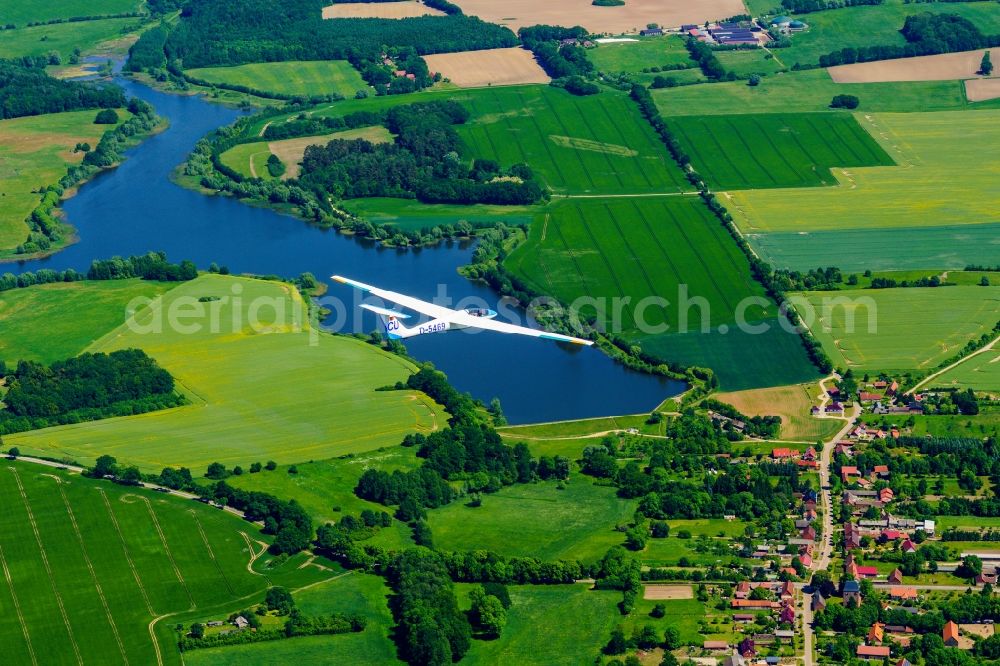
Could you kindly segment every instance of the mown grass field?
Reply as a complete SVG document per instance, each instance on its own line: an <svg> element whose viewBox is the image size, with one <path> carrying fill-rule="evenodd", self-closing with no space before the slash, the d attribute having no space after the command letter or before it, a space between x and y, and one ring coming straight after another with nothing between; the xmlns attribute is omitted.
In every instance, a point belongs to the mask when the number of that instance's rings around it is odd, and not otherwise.
<svg viewBox="0 0 1000 666"><path fill-rule="evenodd" d="M772 54L762 49L751 49L747 50L719 51L716 55L726 71L731 71L741 76L748 76L752 74L767 75L773 75L783 69L779 61Z"/></svg>
<svg viewBox="0 0 1000 666"><path fill-rule="evenodd" d="M809 266L834 265L853 270L840 261L864 258L872 269L953 268L972 263L992 263L984 254L995 256L1000 244L996 231L1000 221L995 212L1000 206L1000 192L993 184L1000 173L1000 142L990 130L1000 118L1000 111L957 112L859 115L859 120L899 166L833 170L841 185L820 190L786 190L779 197L769 192L732 192L730 210L742 230L751 236L751 242L776 264L801 268L803 254L814 260ZM784 241L789 241L788 256L781 254ZM845 257L843 247L852 247L851 257ZM977 142L967 141L968 136L982 137ZM794 235L807 233L795 244ZM945 242L955 237L957 243Z"/></svg>
<svg viewBox="0 0 1000 666"><path fill-rule="evenodd" d="M903 26L906 16L925 12L955 14L968 18L985 34L995 34L1000 32L1000 17L993 2L971 2L940 4L906 3L902 0L887 0L883 5L854 7L809 13L801 18L811 26L807 31L793 35L791 47L777 50L777 55L790 67L796 63L807 64L818 64L820 56L843 48L876 45L904 46L907 40L898 32Z"/></svg>
<svg viewBox="0 0 1000 666"><path fill-rule="evenodd" d="M681 37L670 36L661 38L638 39L637 41L601 44L587 51L587 56L599 71L609 73L624 72L633 73L640 72L646 68L678 65L695 66ZM663 72L666 76L674 72Z"/></svg>
<svg viewBox="0 0 1000 666"><path fill-rule="evenodd" d="M176 612L235 605L242 599L262 597L268 578L247 571L251 555L243 532L256 541L257 529L228 514L199 504L154 493L84 479L79 476L28 463L6 463L0 473L0 493L5 509L0 519L0 556L6 576L0 579L0 595L5 612L0 615L0 633L3 637L6 663L157 663L158 657L148 625L156 617ZM180 664L172 630L157 633L163 663Z"/></svg>
<svg viewBox="0 0 1000 666"><path fill-rule="evenodd" d="M38 204L41 198L33 190L57 182L66 172L67 166L81 162L85 153L73 153L74 146L80 142L88 142L92 147L96 146L103 132L112 126L93 124L97 110L87 110L4 120L0 121L0 195L4 204L0 207L0 251L11 250L26 240L29 232L25 219ZM118 110L122 122L128 117L127 111ZM2 42L5 31L0 31L0 57L2 57Z"/></svg>
<svg viewBox="0 0 1000 666"><path fill-rule="evenodd" d="M435 547L444 550L490 550L509 555L538 557L543 560L572 559L590 562L600 559L608 549L623 542L625 537L614 529L617 524L628 522L634 510L634 502L618 499L614 488L595 486L590 478L578 475L571 478L564 490L559 490L554 482L512 486L495 493L484 495L481 506L473 508L457 502L429 512L428 521L432 529Z"/></svg>
<svg viewBox="0 0 1000 666"><path fill-rule="evenodd" d="M1000 349L994 349L965 360L959 365L940 376L932 382L932 386L941 387L971 388L980 391L1000 392Z"/></svg>
<svg viewBox="0 0 1000 666"><path fill-rule="evenodd" d="M409 199L379 198L351 199L343 204L343 208L358 216L378 224L384 224L396 227L403 231L418 231L440 225L453 225L462 219L474 225L483 224L494 224L499 221L509 225L530 224L538 209L534 207L520 206L496 206L484 204L475 205L425 204Z"/></svg>
<svg viewBox="0 0 1000 666"><path fill-rule="evenodd" d="M828 108L833 96L840 94L859 96L861 112L903 112L1000 108L1000 100L971 104L966 101L963 84L959 81L944 81L893 83L836 84L825 70L817 69L797 72L780 73L764 77L757 87L749 87L746 81L723 82L710 85L685 86L651 91L656 102L664 116L693 116L737 114L822 112L843 113Z"/></svg>
<svg viewBox="0 0 1000 666"><path fill-rule="evenodd" d="M172 410L29 432L6 439L23 450L90 461L105 453L148 470L159 471L164 465L185 465L200 473L213 461L246 466L255 461L289 463L363 452L399 443L407 432L431 430L443 422L440 409L422 395L407 391L378 392L374 389L403 380L413 367L401 358L378 351L360 340L315 333L305 320L304 305L298 293L279 283L207 274L165 293L162 309L146 308L136 319L138 331L121 326L90 347L93 352L140 346L172 374L192 404ZM157 313L192 312L171 327L169 317L159 318ZM162 332L155 332L155 321L164 320ZM220 298L210 303L199 303L198 298Z"/></svg>
<svg viewBox="0 0 1000 666"><path fill-rule="evenodd" d="M865 415L864 422L879 425L884 424L892 424L915 436L930 435L944 437L971 437L980 438L1000 436L1000 408L984 405L980 407L980 414L975 416L951 415Z"/></svg>
<svg viewBox="0 0 1000 666"><path fill-rule="evenodd" d="M141 23L141 18L117 18L26 27L18 27L17 29L0 31L0 58L11 58L25 56L47 55L52 52L57 52L65 63L76 48L86 50L100 43L120 37L137 29ZM38 7L48 7L41 3ZM0 20L6 20L0 14Z"/></svg>
<svg viewBox="0 0 1000 666"><path fill-rule="evenodd" d="M794 188L837 184L837 180L830 171L831 167L893 166L894 162L853 117L845 114L747 114L741 115L672 118L667 123L690 157L692 165L715 189Z"/></svg>
<svg viewBox="0 0 1000 666"><path fill-rule="evenodd" d="M212 67L187 70L187 75L219 85L241 86L272 93L305 97L336 94L351 98L358 90L364 90L368 88L358 71L345 60L325 61L295 61L248 64L228 67Z"/></svg>
<svg viewBox="0 0 1000 666"><path fill-rule="evenodd" d="M621 621L616 605L622 596L614 591L594 591L585 584L570 585L512 586L508 588L512 603L508 613L508 622L499 639L489 641L475 640L461 663L491 665L536 663L574 665L593 661L582 656L596 655L607 641L614 626ZM471 586L459 585L459 595L466 596ZM460 602L460 608L468 608L469 602L463 598Z"/></svg>
<svg viewBox="0 0 1000 666"><path fill-rule="evenodd" d="M337 635L301 637L286 640L192 651L184 654L184 662L189 666L243 666L247 664L287 664L314 665L329 664L333 654L338 663L353 664L369 663L398 664L395 645L388 636L394 623L386 601L390 591L383 578L358 572L351 572L293 594L298 609L309 616L348 613L363 616L367 622L364 632Z"/></svg>
<svg viewBox="0 0 1000 666"><path fill-rule="evenodd" d="M126 308L131 300L138 297L152 298L167 291L173 284L132 280L56 283L0 292L0 325L4 329L0 340L0 360L6 360L10 368L19 360L29 360L47 363L75 356L96 340L123 323L127 317ZM39 344L39 332L44 330L46 338L44 345Z"/></svg>
<svg viewBox="0 0 1000 666"><path fill-rule="evenodd" d="M901 288L855 292L841 298L848 301L842 305L830 302L824 303L825 298L838 298L829 292L811 292L804 295L811 308L803 308L798 301L796 307L805 319L811 309L816 318L810 327L836 366L861 370L930 370L958 351L970 340L991 329L1000 317L1000 287L955 286L939 288Z"/></svg>
<svg viewBox="0 0 1000 666"><path fill-rule="evenodd" d="M261 141L237 145L221 154L220 159L223 164L236 171L246 178L257 177L269 180L273 178L267 169L267 160L271 153L267 141Z"/></svg>
<svg viewBox="0 0 1000 666"><path fill-rule="evenodd" d="M472 119L458 128L471 156L498 160L502 165L525 162L556 192L581 194L610 193L614 194L677 191L689 189L680 170L669 158L660 141L639 114L636 106L624 95L607 91L588 97L578 97L548 86L523 86L480 90L468 99L456 98L472 111Z"/></svg>
<svg viewBox="0 0 1000 666"><path fill-rule="evenodd" d="M775 323L776 307L767 301L752 303L742 311L745 322L770 322L762 334L745 333L734 326L738 305L748 298L763 298L762 288L750 277L748 264L732 239L698 199L686 197L654 197L630 199L578 199L559 202L535 218L527 241L510 254L504 265L536 290L571 305L580 297L603 299L606 315L597 317L612 328L632 337L661 358L716 369L724 387L734 390L807 381L816 377L797 336L780 329ZM629 297L618 318L612 299L616 297ZM648 308L638 309L649 296L668 300L666 307L647 300ZM580 309L585 317L597 313L596 307L585 303Z"/></svg>
<svg viewBox="0 0 1000 666"><path fill-rule="evenodd" d="M814 405L818 404L819 388L817 384L813 383L716 394L713 398L732 405L748 416L776 415L781 417L780 438L786 440L808 441L827 440L839 431L845 422L837 419L820 419L812 417L809 410Z"/></svg>

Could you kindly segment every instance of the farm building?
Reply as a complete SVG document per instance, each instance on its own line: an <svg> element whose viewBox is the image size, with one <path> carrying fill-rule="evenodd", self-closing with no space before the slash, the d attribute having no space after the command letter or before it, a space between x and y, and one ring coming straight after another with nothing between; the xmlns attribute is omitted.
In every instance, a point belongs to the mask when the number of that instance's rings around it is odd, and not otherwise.
<svg viewBox="0 0 1000 666"><path fill-rule="evenodd" d="M658 37L663 35L663 30L660 28L650 28L646 29L640 30L640 36L647 37Z"/></svg>

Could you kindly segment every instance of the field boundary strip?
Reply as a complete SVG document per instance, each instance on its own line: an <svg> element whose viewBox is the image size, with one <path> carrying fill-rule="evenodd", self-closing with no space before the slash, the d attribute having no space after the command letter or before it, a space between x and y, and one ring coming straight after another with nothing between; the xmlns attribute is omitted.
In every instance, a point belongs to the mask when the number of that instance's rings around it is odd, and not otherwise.
<svg viewBox="0 0 1000 666"><path fill-rule="evenodd" d="M38 660L31 639L29 630L21 608L20 602L15 591L13 581L2 546L0 544L0 564L9 589L16 615L20 625L33 666L38 666Z"/></svg>
<svg viewBox="0 0 1000 666"><path fill-rule="evenodd" d="M101 495L111 521L118 535L125 557L147 609L150 615L155 617L157 615L152 607L145 587L142 583L138 571L130 554L124 536L114 512L105 492L102 488L96 489Z"/></svg>
<svg viewBox="0 0 1000 666"><path fill-rule="evenodd" d="M90 574L91 578L108 620L124 663L127 665L129 662L123 642L109 605L89 555L87 549L70 503L63 487L62 481L58 476L47 475L54 479L82 553L85 564Z"/></svg>
<svg viewBox="0 0 1000 666"><path fill-rule="evenodd" d="M13 475L29 520L44 567L49 578L50 585L57 602L70 642L78 663L82 666L84 662L65 608L64 602L55 582L55 578L44 547L36 521L17 471L15 467L7 467Z"/></svg>

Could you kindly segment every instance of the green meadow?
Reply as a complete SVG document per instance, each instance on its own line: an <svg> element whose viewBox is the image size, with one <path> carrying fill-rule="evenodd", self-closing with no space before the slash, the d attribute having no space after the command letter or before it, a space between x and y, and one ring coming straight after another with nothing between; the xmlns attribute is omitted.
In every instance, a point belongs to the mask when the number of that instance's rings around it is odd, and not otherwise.
<svg viewBox="0 0 1000 666"><path fill-rule="evenodd" d="M939 387L972 388L979 391L1000 392L1000 349L994 349L968 359L937 378L932 382L932 386Z"/></svg>
<svg viewBox="0 0 1000 666"><path fill-rule="evenodd" d="M396 647L390 637L393 621L387 602L390 591L381 577L358 572L350 572L293 593L297 608L307 615L328 615L332 613L348 613L364 617L367 623L364 632L336 635L300 637L291 639L248 645L239 645L191 651L184 654L184 663L190 666L243 666L247 664L282 664L295 663L303 666L329 664L334 654L338 663L351 664L371 663L386 664L399 664L396 654Z"/></svg>
<svg viewBox="0 0 1000 666"><path fill-rule="evenodd" d="M414 449L398 446L398 442L394 446L343 457L295 464L296 473L289 473L289 466L280 466L274 471L229 477L228 482L236 487L269 493L279 497L296 500L311 514L317 523L335 522L346 513L357 514L366 509L381 511L387 510L385 506L358 498L353 491L362 473L369 468L376 468L390 473L397 470L407 471L420 466Z"/></svg>
<svg viewBox="0 0 1000 666"><path fill-rule="evenodd" d="M425 204L409 199L381 198L362 198L345 201L341 207L356 215L377 224L389 225L404 231L418 231L440 225L452 225L459 221L464 220L474 225L504 223L511 226L530 223L537 209L525 206L504 206L481 204L473 205Z"/></svg>
<svg viewBox="0 0 1000 666"><path fill-rule="evenodd" d="M906 39L899 33L908 15L926 12L956 14L969 19L985 34L995 34L1000 32L1000 17L993 2L931 3L907 3L902 0L887 0L883 5L851 7L810 13L799 17L810 26L809 30L792 35L790 48L775 49L776 54L789 68L795 64L818 64L820 56L844 48L877 45L904 46Z"/></svg>
<svg viewBox="0 0 1000 666"><path fill-rule="evenodd" d="M661 38L636 39L635 41L600 44L595 48L587 51L587 56L599 71L608 73L621 72L635 73L647 68L682 65L694 67L695 63L691 60L683 40L679 37L670 36ZM664 72L667 76L675 72Z"/></svg>
<svg viewBox="0 0 1000 666"><path fill-rule="evenodd" d="M86 16L115 14L139 11L143 3L136 0L56 0L42 4L35 0L7 0L0 12L0 23L5 24L12 23L21 28L25 23Z"/></svg>
<svg viewBox="0 0 1000 666"><path fill-rule="evenodd" d="M797 308L836 366L864 371L930 370L957 352L970 340L990 330L1000 318L1000 287L954 286L935 288L902 288L856 291L844 296L829 292L810 292L795 298L804 298L810 307L803 309L801 301L795 303ZM824 299L842 299L838 301L824 301Z"/></svg>
<svg viewBox="0 0 1000 666"><path fill-rule="evenodd" d="M239 144L221 154L220 159L223 164L248 178L257 177L268 180L273 179L267 168L267 160L271 154L267 141Z"/></svg>
<svg viewBox="0 0 1000 666"><path fill-rule="evenodd" d="M893 161L852 116L841 114L745 114L728 116L682 117L669 120L668 125L691 159L692 165L714 189L790 188L838 184L829 167L894 166Z"/></svg>
<svg viewBox="0 0 1000 666"><path fill-rule="evenodd" d="M78 163L83 159L84 153L72 153L76 144L82 142L95 146L108 126L93 124L97 110L58 113L39 116L0 120L0 195L4 199L0 210L0 255L5 250L11 250L26 240L29 230L25 220L40 201L39 195L33 191L47 185L56 183L64 175L69 165ZM3 57L2 48L4 31L0 31L0 57ZM122 122L128 117L127 111L118 110Z"/></svg>
<svg viewBox="0 0 1000 666"><path fill-rule="evenodd" d="M368 88L358 71L345 60L325 61L297 61L258 63L226 67L211 67L186 70L187 75L222 86L243 86L264 92L305 97L336 94L346 97L352 96L359 90L364 90Z"/></svg>
<svg viewBox="0 0 1000 666"><path fill-rule="evenodd" d="M4 333L0 340L0 360L5 360L11 368L17 360L29 360L49 363L77 355L98 339L125 321L127 305L134 299L140 297L152 298L166 292L173 284L133 280L56 283L0 292L0 320ZM46 344L38 345L39 331L46 331Z"/></svg>
<svg viewBox="0 0 1000 666"><path fill-rule="evenodd" d="M894 167L838 168L834 170L840 186L818 190L784 190L779 193L750 191L732 193L730 211L753 245L777 265L801 268L835 264L846 270L873 269L959 268L972 263L993 263L1000 243L996 231L1000 226L1000 192L992 185L1000 173L1000 142L992 131L1000 112L987 110L976 112L955 112L857 115L860 123L899 165ZM845 254L841 248L850 246L853 251Z"/></svg>
<svg viewBox="0 0 1000 666"><path fill-rule="evenodd" d="M140 26L141 18L118 18L25 27L9 30L0 31L0 58L11 58L25 56L47 55L53 52L58 53L65 64L75 49L87 50L102 42L118 38L136 30ZM0 20L4 20L0 9Z"/></svg>
<svg viewBox="0 0 1000 666"><path fill-rule="evenodd" d="M696 197L677 196L624 199L572 199L558 202L534 220L527 241L510 254L504 265L537 292L555 296L566 305L581 297L597 299L630 298L618 323L623 333L636 339L646 350L668 360L715 369L724 387L730 390L787 384L810 380L816 376L797 335L785 331L776 325L777 308L768 301L744 309L745 322L766 322L766 332L746 333L733 326L738 306L748 298L763 298L762 287L751 278L747 261L722 226ZM669 304L661 308L651 301L641 313L637 306L648 297L666 298ZM609 301L602 321L612 326L614 312ZM583 315L599 315L594 307L581 308Z"/></svg>
<svg viewBox="0 0 1000 666"><path fill-rule="evenodd" d="M859 112L901 112L953 110L1000 107L1000 100L971 104L966 100L963 81L900 82L853 84L839 84L834 82L824 68L804 71L780 73L764 77L758 86L750 87L745 80L661 89L650 91L664 116L698 116L739 114L819 112L845 113L828 108L834 95L849 94L860 98Z"/></svg>
<svg viewBox="0 0 1000 666"><path fill-rule="evenodd" d="M497 640L474 640L462 663L487 665L532 663L573 666L593 662L589 655L597 655L609 639L611 630L620 622L620 616L616 605L621 599L621 593L607 590L602 591L590 590L587 584L510 587L511 606L508 610L508 623ZM472 586L460 585L457 591L466 595ZM467 608L470 602L460 598L460 608Z"/></svg>
<svg viewBox="0 0 1000 666"><path fill-rule="evenodd" d="M248 569L251 540L258 550L256 528L227 513L192 502L137 489L84 479L76 475L32 464L8 462L0 472L0 495L6 509L0 517L0 559L6 576L0 580L0 596L5 612L0 615L0 632L4 637L5 660L9 663L180 663L172 629L164 632L166 621L158 623L155 646L150 625L155 618L180 612L226 608L262 597L269 579Z"/></svg>
<svg viewBox="0 0 1000 666"><path fill-rule="evenodd" d="M1000 408L982 404L979 414L973 417L962 415L864 415L865 423L888 424L907 429L914 436L931 435L941 437L972 437L979 438L1000 436Z"/></svg>
<svg viewBox="0 0 1000 666"><path fill-rule="evenodd" d="M135 319L135 326L122 325L87 349L94 352L140 346L172 374L191 404L166 411L27 432L6 439L23 450L90 461L103 454L115 455L119 461L157 472L165 465L186 465L200 473L212 461L245 466L270 459L287 463L367 451L399 443L407 432L434 430L442 421L442 411L422 394L409 391L378 391L374 389L405 379L414 367L402 358L377 350L361 340L318 333L306 322L304 302L298 292L281 283L207 274L165 293L159 307L145 308ZM178 325L169 325L171 311Z"/></svg>
<svg viewBox="0 0 1000 666"><path fill-rule="evenodd" d="M779 60L770 52L760 49L719 51L716 55L726 71L731 71L740 76L749 76L753 74L764 75L773 75L783 69Z"/></svg>
<svg viewBox="0 0 1000 666"><path fill-rule="evenodd" d="M594 485L590 478L576 474L561 491L553 481L513 486L483 496L481 506L472 508L459 501L429 512L428 522L432 529L435 547L444 550L489 550L507 555L536 557L542 560L575 559L585 562L598 561L610 547L623 544L624 536L614 528L631 520L635 502L618 499L614 488Z"/></svg>

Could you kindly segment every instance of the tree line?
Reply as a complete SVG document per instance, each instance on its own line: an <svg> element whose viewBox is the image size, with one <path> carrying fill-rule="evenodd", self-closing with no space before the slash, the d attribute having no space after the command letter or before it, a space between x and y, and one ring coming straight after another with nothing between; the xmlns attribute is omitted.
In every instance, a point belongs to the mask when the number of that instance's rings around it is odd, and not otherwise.
<svg viewBox="0 0 1000 666"><path fill-rule="evenodd" d="M59 80L48 75L44 69L49 63L45 57L26 57L15 60L0 60L0 119L6 119L85 109L125 107L125 97L121 88L111 85L102 85L91 83Z"/></svg>
<svg viewBox="0 0 1000 666"><path fill-rule="evenodd" d="M593 64L586 56L585 49L579 46L574 41L588 37L588 31L580 26L569 28L546 25L537 25L519 28L518 34L523 45L534 54L539 64L552 79L576 76L587 76L595 70ZM562 44L562 40L575 40L571 43Z"/></svg>
<svg viewBox="0 0 1000 666"><path fill-rule="evenodd" d="M791 13L798 14L802 14L828 10L848 7L861 6L875 6L884 4L884 0L782 0L781 6Z"/></svg>
<svg viewBox="0 0 1000 666"><path fill-rule="evenodd" d="M20 361L13 373L7 376L9 388L4 398L4 407L0 412L0 433L11 433L69 423L76 423L114 416L137 414L177 406L185 402L183 396L175 393L173 377L140 349L126 349L109 353L85 354L47 366L33 361Z"/></svg>
<svg viewBox="0 0 1000 666"><path fill-rule="evenodd" d="M905 46L889 45L876 45L860 47L849 47L821 56L819 62L820 68L844 64L956 52L1000 46L1000 35L984 35L969 19L953 14L924 13L908 15L900 32L908 42Z"/></svg>
<svg viewBox="0 0 1000 666"><path fill-rule="evenodd" d="M107 280L137 278L160 281L184 281L192 279L197 276L197 270L191 261L183 261L180 265L167 262L165 252L155 252L145 255L122 258L118 257L106 260L94 260L86 274L82 274L72 268L61 271L49 269L40 269L34 272L27 272L16 275L7 272L0 277L0 292L45 284L75 282L85 280Z"/></svg>

